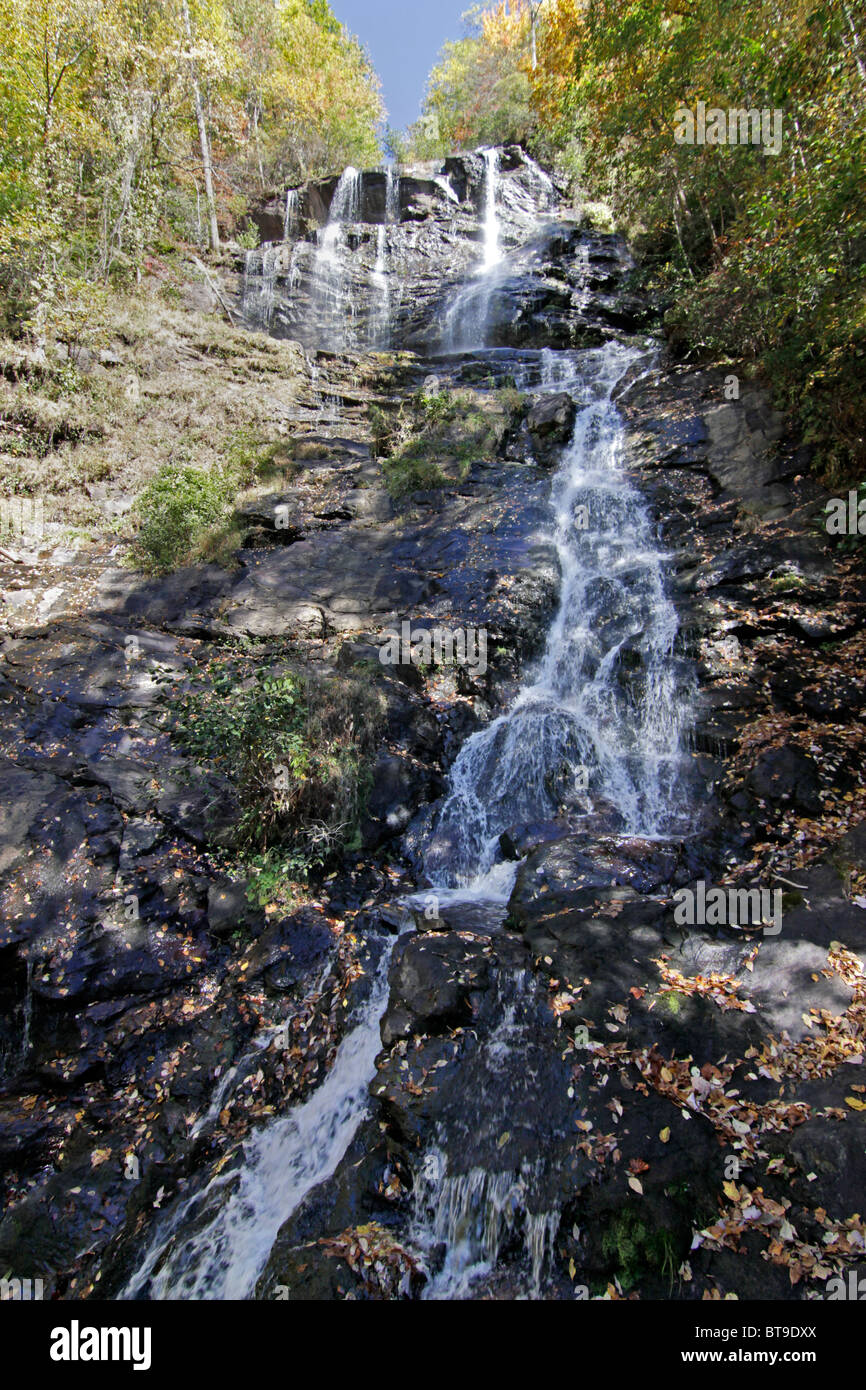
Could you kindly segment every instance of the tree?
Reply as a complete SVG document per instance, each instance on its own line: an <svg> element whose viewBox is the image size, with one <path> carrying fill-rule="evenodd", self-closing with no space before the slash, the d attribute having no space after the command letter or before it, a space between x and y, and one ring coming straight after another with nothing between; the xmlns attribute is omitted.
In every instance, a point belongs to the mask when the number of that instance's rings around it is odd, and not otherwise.
<svg viewBox="0 0 866 1390"><path fill-rule="evenodd" d="M482 144L530 143L536 125L530 102L531 35L539 7L524 0L502 0L490 9L477 5L463 15L468 31L466 38L446 44L430 75L421 121L410 130L410 143L415 157L424 158Z"/></svg>
<svg viewBox="0 0 866 1390"><path fill-rule="evenodd" d="M194 40L188 0L181 0L184 29L188 47L188 63L201 151L203 172L209 219L211 250L219 250L220 242L213 182L212 160L204 109L194 54Z"/></svg>
<svg viewBox="0 0 866 1390"><path fill-rule="evenodd" d="M670 303L666 324L672 343L683 353L751 359L759 365L783 402L796 408L829 476L861 475L866 459L860 406L866 382L866 216L862 195L866 141L859 3L827 0L756 0L747 7L705 0L549 0L539 24L539 66L533 78L533 100L542 131L557 150L581 152L573 167L589 195L611 197L617 217L643 245L647 275ZM775 112L785 136L776 150L735 138L715 144L676 143L675 114L681 107L695 112L700 101L709 109Z"/></svg>

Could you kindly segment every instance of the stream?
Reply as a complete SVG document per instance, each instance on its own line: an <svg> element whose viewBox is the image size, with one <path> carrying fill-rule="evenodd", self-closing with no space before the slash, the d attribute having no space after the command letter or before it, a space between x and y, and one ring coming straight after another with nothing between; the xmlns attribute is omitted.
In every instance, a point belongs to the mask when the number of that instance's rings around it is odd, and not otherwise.
<svg viewBox="0 0 866 1390"><path fill-rule="evenodd" d="M478 905L499 932L519 866L504 859L500 839L509 828L565 815L591 826L601 807L614 834L662 842L687 828L690 808L681 786L694 694L690 676L675 654L678 617L666 591L666 564L648 506L623 468L623 426L614 398L618 383L648 357L646 344L613 339L599 346L546 348L522 384L535 398L566 393L577 403L576 423L552 477L545 540L555 549L560 575L559 599L543 649L508 707L465 740L455 761L423 854L428 889L442 906ZM546 1158L513 1166L457 1162L469 1133L531 1131L540 1077L551 1067L542 1037L549 1020L540 981L506 953L496 975L490 1008L495 1021L474 1052L465 1115L438 1123L433 1138L413 1160L414 1189L408 1239L428 1276L425 1298L464 1298L494 1275L502 1249L515 1243L523 1252L519 1296L539 1297L561 1214L539 1195ZM239 1159L157 1219L142 1262L119 1296L127 1298L244 1299L253 1297L279 1231L317 1188L331 1180L370 1109L382 1020L389 1003L389 970L397 937L389 937L381 950L367 997L350 1022L329 1075L305 1102L253 1131ZM344 171L315 246L301 249L313 281L307 291L320 338L332 352L360 344L382 349L394 341L395 256L400 223L400 176L388 170L384 214L358 264L352 242L362 217L363 188L358 170ZM500 152L484 149L475 262L441 306L431 338L442 362L471 353L479 364L500 345L490 341L491 322L525 251L510 242L501 218ZM270 328L281 249L266 247L249 255L243 302L255 327ZM550 181L533 165L538 200L536 234L550 219ZM443 174L437 189L447 211L457 196ZM365 276L372 308L360 313L358 275ZM286 199L286 233L298 218L297 196ZM293 253L288 285L300 282Z"/></svg>

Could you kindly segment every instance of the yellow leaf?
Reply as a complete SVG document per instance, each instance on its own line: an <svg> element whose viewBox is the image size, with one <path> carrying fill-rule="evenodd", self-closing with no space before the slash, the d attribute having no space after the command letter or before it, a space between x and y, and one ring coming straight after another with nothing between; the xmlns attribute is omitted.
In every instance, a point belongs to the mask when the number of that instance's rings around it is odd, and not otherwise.
<svg viewBox="0 0 866 1390"><path fill-rule="evenodd" d="M671 1132L669 1127L665 1127L660 1132L659 1137L662 1143L667 1144L669 1141Z"/></svg>
<svg viewBox="0 0 866 1390"><path fill-rule="evenodd" d="M635 1176L630 1176L628 1179L628 1184L631 1189L640 1195L643 1195L643 1188L641 1182Z"/></svg>
<svg viewBox="0 0 866 1390"><path fill-rule="evenodd" d="M732 1201L737 1202L740 1196L739 1191L735 1184L727 1180L723 1185L723 1190L726 1196Z"/></svg>
<svg viewBox="0 0 866 1390"><path fill-rule="evenodd" d="M856 1111L866 1111L866 1102L852 1096L847 1096L845 1099L845 1103L852 1109Z"/></svg>

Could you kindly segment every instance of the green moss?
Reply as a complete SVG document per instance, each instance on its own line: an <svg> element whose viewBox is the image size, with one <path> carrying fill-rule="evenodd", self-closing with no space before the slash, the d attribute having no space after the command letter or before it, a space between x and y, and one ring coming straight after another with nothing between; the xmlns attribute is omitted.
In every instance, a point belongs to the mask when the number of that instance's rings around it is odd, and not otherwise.
<svg viewBox="0 0 866 1390"><path fill-rule="evenodd" d="M387 409L376 403L369 408L369 420L376 454L380 458L386 483L393 497L398 498L417 490L426 490L464 479L473 463L491 461L497 457L503 440L514 419L525 409L525 397L512 387L481 395L470 391L419 392L397 408Z"/></svg>
<svg viewBox="0 0 866 1390"><path fill-rule="evenodd" d="M681 1012L683 1005L683 997L678 991L670 990L659 995L659 1004L662 1009L675 1016Z"/></svg>
<svg viewBox="0 0 866 1390"><path fill-rule="evenodd" d="M806 581L802 576L791 574L785 574L772 579L770 583L771 588L776 592L780 593L795 592L803 590L808 587Z"/></svg>
<svg viewBox="0 0 866 1390"><path fill-rule="evenodd" d="M673 1238L668 1231L650 1228L632 1207L628 1207L617 1215L602 1240L602 1250L614 1263L616 1275L624 1291L631 1289L647 1274L663 1275L672 1281L676 1265L676 1251Z"/></svg>

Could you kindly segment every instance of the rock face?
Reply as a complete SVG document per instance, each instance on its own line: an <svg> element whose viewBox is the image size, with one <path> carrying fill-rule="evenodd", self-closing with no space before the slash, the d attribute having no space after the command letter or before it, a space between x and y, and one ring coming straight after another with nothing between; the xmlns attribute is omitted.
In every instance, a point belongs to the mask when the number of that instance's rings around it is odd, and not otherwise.
<svg viewBox="0 0 866 1390"><path fill-rule="evenodd" d="M751 386L727 400L724 373L680 367L643 336L653 312L623 287L631 256L620 238L583 230L557 203L556 190L518 149L459 157L394 178L381 170L319 184L263 204L254 217L269 247L250 256L239 298L247 323L308 347L275 474L237 504L244 545L231 569L207 564L150 581L108 560L77 608L52 621L39 588L8 610L0 667L6 796L0 810L1 1171L7 1210L0 1224L0 1264L71 1298L120 1294L160 1251L158 1221L223 1172L243 1172L244 1145L291 1114L310 1126L325 1103L341 1138L319 1182L296 1192L246 1291L260 1298L576 1296L807 1298L859 1256L864 1112L849 1102L866 1085L862 801L862 576L810 524L823 499L767 397ZM671 567L666 581L680 624L670 661L691 662L696 677L689 826L676 836L633 836L613 800L503 818L499 849L515 875L509 902L433 889L423 859L460 746L510 707L555 615L562 576L550 532L551 482L583 402L556 382L557 354L631 340L647 349L614 393L627 429L622 467L649 500ZM289 660L315 673L368 680L383 712L357 839L289 911L250 895L245 869L225 870L240 807L230 777L186 758L164 728L165 695L239 641L269 669ZM442 460L446 482L389 492L379 455L381 416L399 420L408 400L452 396L497 426L478 455ZM676 896L700 880L783 893L782 929L681 923ZM486 668L381 658L404 620L421 635L441 625L487 632ZM627 691L640 688L640 646L615 606L600 612ZM481 277L490 171L495 167L500 260ZM205 1223L182 1218L179 1239L196 1253ZM460 1264L461 1248L487 1267L475 1280ZM290 1183L277 1145L274 1171L280 1193ZM308 1147L330 1153L327 1125Z"/></svg>
<svg viewBox="0 0 866 1390"><path fill-rule="evenodd" d="M562 447L570 439L576 415L576 404L568 393L560 393L543 399L532 409L527 417L526 424L533 441L537 457L542 461L554 463Z"/></svg>
<svg viewBox="0 0 866 1390"><path fill-rule="evenodd" d="M472 277L486 253L479 243L479 217L484 213L490 170L480 154L450 159L418 176L412 171L392 177L390 198L385 173L363 173L340 185L333 179L300 190L298 215L290 232L284 219L285 197L269 202L252 215L264 244L246 257L239 307L247 324L313 347L325 344L347 348L405 348L425 352L469 346L564 347L602 343L617 329L633 330L652 319L645 304L630 303L616 293L631 262L622 240L561 225L554 215L559 200L553 184L518 147L501 151L494 174L502 259L490 284L474 284ZM454 321L455 290L466 299L461 316L471 326L483 306L485 335L455 333Z"/></svg>

